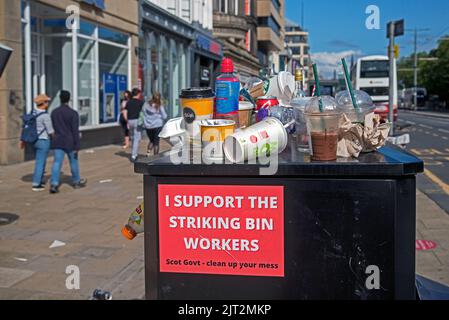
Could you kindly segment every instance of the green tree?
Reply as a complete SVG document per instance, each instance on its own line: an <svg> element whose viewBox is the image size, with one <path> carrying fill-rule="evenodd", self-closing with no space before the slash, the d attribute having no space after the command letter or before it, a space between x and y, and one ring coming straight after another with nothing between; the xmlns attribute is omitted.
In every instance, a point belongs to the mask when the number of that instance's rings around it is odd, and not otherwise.
<svg viewBox="0 0 449 320"><path fill-rule="evenodd" d="M434 61L425 61L422 66L420 72L420 76L425 87L428 91L429 94L434 94L439 96L442 101L449 102L449 40L448 42L449 37L443 37L447 40L441 40L437 49L430 52L429 56L438 59Z"/></svg>

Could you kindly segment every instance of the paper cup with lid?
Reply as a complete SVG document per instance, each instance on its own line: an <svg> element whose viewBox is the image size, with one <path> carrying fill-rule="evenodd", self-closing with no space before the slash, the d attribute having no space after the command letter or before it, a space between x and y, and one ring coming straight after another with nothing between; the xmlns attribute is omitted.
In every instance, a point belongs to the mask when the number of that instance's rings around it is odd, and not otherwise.
<svg viewBox="0 0 449 320"><path fill-rule="evenodd" d="M265 84L266 86L265 91L267 96L274 96L281 100L285 103L289 102L292 98L296 89L295 86L294 76L289 72L281 71L277 76L273 77Z"/></svg>
<svg viewBox="0 0 449 320"><path fill-rule="evenodd" d="M180 99L180 103L186 130L190 136L191 140L200 141L201 137L200 128L199 124L201 120L212 119L214 111L214 102L215 94L211 88L190 88L181 90Z"/></svg>

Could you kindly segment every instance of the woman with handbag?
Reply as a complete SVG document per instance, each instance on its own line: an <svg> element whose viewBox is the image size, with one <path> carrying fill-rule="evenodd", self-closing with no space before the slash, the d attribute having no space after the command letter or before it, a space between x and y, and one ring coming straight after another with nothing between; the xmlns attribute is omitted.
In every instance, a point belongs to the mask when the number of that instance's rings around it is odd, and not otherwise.
<svg viewBox="0 0 449 320"><path fill-rule="evenodd" d="M142 111L144 118L144 127L146 130L149 140L147 151L147 156L150 156L152 149L155 155L159 154L160 142L159 135L161 131L165 121L167 118L167 114L163 105L162 105L160 93L156 92L150 101L146 102L142 109Z"/></svg>

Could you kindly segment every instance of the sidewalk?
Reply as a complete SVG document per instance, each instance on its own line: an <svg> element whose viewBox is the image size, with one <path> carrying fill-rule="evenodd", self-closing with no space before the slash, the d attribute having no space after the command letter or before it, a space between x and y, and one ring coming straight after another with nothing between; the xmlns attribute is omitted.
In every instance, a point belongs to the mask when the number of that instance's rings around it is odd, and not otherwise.
<svg viewBox="0 0 449 320"><path fill-rule="evenodd" d="M144 277L143 240L142 235L133 241L125 240L120 233L121 226L125 223L130 212L142 201L142 176L133 173L133 167L121 148L116 145L90 150L81 151L80 156L82 177L89 179L88 188L74 191L67 183L61 187L61 194L51 196L48 192L36 193L31 192L31 174L33 167L32 162L0 168L0 299L88 299L95 288L111 291L114 299L142 299L144 295ZM438 246L433 251L417 252L417 272L422 275L449 285L449 216L445 213L423 193L417 192L418 207L417 239L434 240ZM66 268L69 264L79 266L81 285L80 290L71 291L66 289ZM18 220L11 224L3 225L2 213L17 214ZM64 242L65 246L52 249L48 247L56 240ZM69 169L66 162L63 169L65 182L69 182ZM48 172L51 167L51 160L47 167Z"/></svg>
<svg viewBox="0 0 449 320"><path fill-rule="evenodd" d="M18 219L14 224L4 225L0 222L0 299L88 299L96 288L112 291L113 299L140 299L144 297L144 285L143 238L139 237L133 241L126 240L121 234L121 228L134 208L143 201L142 176L134 174L132 165L123 149L119 145L80 151L80 165L82 177L88 179L88 188L73 190L70 185L70 170L66 159L63 169L61 193L57 195L50 195L47 191L39 193L32 192L31 185L33 162L5 167L0 167L0 220L3 212L18 215ZM66 267L74 264L80 268L80 290L66 290ZM48 247L56 240L64 242L65 246L52 249ZM52 158L47 165L47 173L51 170ZM143 142L141 152L145 152Z"/></svg>

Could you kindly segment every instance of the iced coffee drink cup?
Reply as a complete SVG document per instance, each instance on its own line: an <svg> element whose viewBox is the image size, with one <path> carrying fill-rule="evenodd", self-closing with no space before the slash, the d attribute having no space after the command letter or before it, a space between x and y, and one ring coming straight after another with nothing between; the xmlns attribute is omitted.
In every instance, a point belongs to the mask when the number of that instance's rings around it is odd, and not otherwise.
<svg viewBox="0 0 449 320"><path fill-rule="evenodd" d="M365 120L365 116L375 111L375 107L371 97L364 91L356 90L353 91L354 99L353 101L349 92L346 90L338 93L335 99L337 103L337 107L339 111L345 114L352 123L357 124L364 124ZM354 106L354 101L358 107L356 109Z"/></svg>
<svg viewBox="0 0 449 320"><path fill-rule="evenodd" d="M335 100L329 96L323 96L319 97L315 97L306 105L305 113L307 124L307 128L309 136L310 150L313 161L335 161L337 158L337 150L339 131L339 125L341 116L341 112L337 108Z"/></svg>

